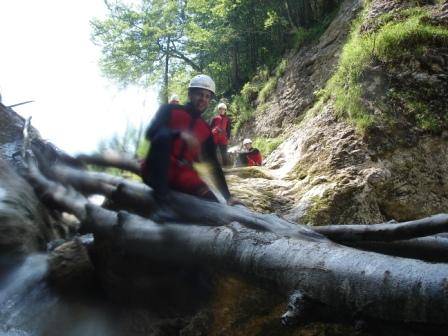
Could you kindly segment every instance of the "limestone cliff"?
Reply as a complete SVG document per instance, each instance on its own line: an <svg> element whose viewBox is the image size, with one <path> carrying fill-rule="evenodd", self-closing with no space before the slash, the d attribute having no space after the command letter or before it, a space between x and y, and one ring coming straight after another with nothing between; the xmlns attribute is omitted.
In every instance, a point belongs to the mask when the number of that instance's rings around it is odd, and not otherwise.
<svg viewBox="0 0 448 336"><path fill-rule="evenodd" d="M279 80L275 91L263 108L264 113L256 111L250 127L257 136L280 136L286 140L267 158L265 166L273 177L268 187L254 183L252 190L266 191L282 202L281 213L294 221L316 225L334 223L369 223L393 220L403 221L445 211L448 207L448 130L448 48L448 3L437 1L367 1L348 0L343 2L336 17L319 40L305 47L289 57L285 75ZM243 198L252 198L243 192Z"/></svg>

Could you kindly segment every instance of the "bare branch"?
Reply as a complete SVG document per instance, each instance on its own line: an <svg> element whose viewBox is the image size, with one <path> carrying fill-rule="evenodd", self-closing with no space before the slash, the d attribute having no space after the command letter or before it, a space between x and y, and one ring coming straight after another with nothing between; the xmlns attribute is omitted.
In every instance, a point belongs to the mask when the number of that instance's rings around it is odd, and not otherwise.
<svg viewBox="0 0 448 336"><path fill-rule="evenodd" d="M385 223L369 225L333 225L313 227L314 230L328 237L329 239L340 242L379 241L386 241L405 240L418 237L428 236L444 232L448 232L448 214L438 214L433 216L417 220L399 223Z"/></svg>
<svg viewBox="0 0 448 336"><path fill-rule="evenodd" d="M103 167L112 167L128 171L140 176L141 171L138 161L132 158L126 158L121 155L117 153L112 152L108 152L104 154L92 155L80 155L76 158L87 164L97 165Z"/></svg>

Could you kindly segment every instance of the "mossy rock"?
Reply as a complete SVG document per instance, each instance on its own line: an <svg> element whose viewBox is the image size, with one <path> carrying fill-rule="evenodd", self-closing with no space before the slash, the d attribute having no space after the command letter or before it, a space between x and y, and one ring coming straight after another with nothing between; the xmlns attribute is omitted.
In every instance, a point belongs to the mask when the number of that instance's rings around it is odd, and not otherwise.
<svg viewBox="0 0 448 336"><path fill-rule="evenodd" d="M261 178L265 179L272 180L273 178L268 171L260 167L254 166L250 166L252 167L244 167L234 168L224 169L225 174L228 175L235 175L241 178Z"/></svg>

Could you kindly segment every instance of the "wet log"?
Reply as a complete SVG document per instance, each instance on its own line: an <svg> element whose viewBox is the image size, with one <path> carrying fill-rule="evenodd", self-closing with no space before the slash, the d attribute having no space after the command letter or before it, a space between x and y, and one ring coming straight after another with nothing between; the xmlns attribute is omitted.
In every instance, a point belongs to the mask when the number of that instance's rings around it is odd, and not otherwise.
<svg viewBox="0 0 448 336"><path fill-rule="evenodd" d="M354 315L387 320L421 322L439 324L445 324L448 316L448 300L446 294L448 274L448 265L427 263L422 261L392 257L370 252L366 252L332 243L324 239L320 241L286 238L276 234L249 229L235 222L225 226L215 227L180 224L157 224L142 218L127 214L119 214L113 222L114 215L103 216L100 209L89 208L89 214L93 230L99 230L100 225L103 234L119 232L120 245L133 252L169 261L179 261L201 263L235 271L250 277L271 282L280 290L288 294L298 289L306 297L325 305L325 309L330 309L337 315L339 311Z"/></svg>
<svg viewBox="0 0 448 336"><path fill-rule="evenodd" d="M437 235L412 239L406 240L400 240L388 242L374 241L359 241L343 242L343 244L349 246L361 249L400 257L418 259L433 262L443 262L448 263L448 237L439 234Z"/></svg>
<svg viewBox="0 0 448 336"><path fill-rule="evenodd" d="M445 292L448 287L448 265L395 257L360 250L337 244L320 235L308 235L308 229L303 231L303 237L291 237L271 230L249 227L237 221L226 222L217 220L218 225L210 226L208 222L216 217L213 213L207 216L208 202L201 201L207 210L199 217L196 213L194 219L203 223L190 223L187 218L173 223L159 223L124 211L116 212L92 205L86 199L84 226L97 237L114 242L128 253L145 256L157 260L210 265L245 275L250 278L271 284L285 293L300 293L300 305L305 300L317 302L323 310L329 310L335 314L387 320L426 323L446 326L448 314L448 297ZM53 200L69 207L73 202L75 214L79 206L78 200L71 201L71 192L56 194ZM239 214L240 207L233 207L239 211L227 213L226 220L231 220L236 213L243 221L250 214L245 210ZM30 174L33 184L44 183L38 188L45 189L45 178L32 180L34 172ZM251 223L263 224L263 217L256 217ZM54 195L49 190L46 197Z"/></svg>
<svg viewBox="0 0 448 336"><path fill-rule="evenodd" d="M315 227L314 230L322 234L335 241L346 242L377 241L388 241L407 240L412 238L428 236L443 232L448 232L448 214L438 214L433 216L417 220L398 223L392 222L378 224L360 225L331 225Z"/></svg>
<svg viewBox="0 0 448 336"><path fill-rule="evenodd" d="M307 236L311 238L318 234L322 234L329 239L344 245L405 257L418 258L430 261L448 261L448 241L439 237L427 237L423 239L412 239L444 232L448 229L448 215L440 214L418 220L399 223L392 222L367 225L346 225L334 225L315 227L308 227L289 222L275 215L255 213L244 207L233 207L212 202L206 202L185 194L172 192L169 198L169 207L165 206L162 211L152 195L152 190L143 184L116 177L103 173L88 172L60 165L53 165L51 176L61 183L70 185L84 193L100 193L113 200L120 209L131 211L144 216L149 216L158 221L186 219L193 223L206 223L210 225L224 225L233 221L237 221L251 228L279 233L285 236L303 238ZM397 240L406 240L405 244Z"/></svg>
<svg viewBox="0 0 448 336"><path fill-rule="evenodd" d="M392 242L402 240L409 240L415 238L431 236L440 233L448 232L448 214L438 214L429 217L416 220L398 223L395 221L390 221L386 223L362 225L361 224L349 225L331 225L312 227L313 231L317 232L336 242L367 247L376 245L362 242ZM130 185L127 179L113 177L107 174L97 173L91 173L87 174L81 171L61 166L53 167L56 173L54 177L61 182L66 182L73 185L78 185L78 189L89 191L92 185L94 189L99 190L94 185L97 183L105 184L120 185L121 192L125 194L122 198L115 192L115 197L123 201L128 198L137 193L141 194L142 190L140 185L135 183ZM113 154L110 160L107 155L82 155L78 157L87 163L98 161L105 167L123 167L123 169L133 172L134 168L137 164L136 160L128 159L121 157L117 154ZM440 246L441 237L415 241L415 246L429 246L433 241L435 245ZM138 202L149 203L153 203L152 198L144 197L134 200ZM111 197L113 192L109 192L103 190L100 192L106 196ZM389 246L403 246L406 244L389 244ZM179 207L178 211L185 209L184 204ZM410 247L413 246L412 242L405 245ZM387 244L377 244L376 246L387 246ZM187 198L186 201L195 203ZM226 170L230 172L236 169ZM229 221L225 217L223 221ZM178 201L181 203L183 197Z"/></svg>
<svg viewBox="0 0 448 336"><path fill-rule="evenodd" d="M263 231L276 232L283 235L305 239L323 238L324 237L305 226L301 226L283 219L275 215L255 213L242 206L233 206L205 201L193 196L176 192L169 192L166 200L169 204L161 205L157 203L153 196L151 188L141 183L137 183L99 173L87 172L60 165L51 166L52 173L48 175L63 184L69 185L83 193L92 194L102 194L110 198L117 203L115 207L127 209L132 208L136 213L151 215L149 210L153 210L152 216L161 221L172 221L187 220L193 223L203 223L214 226L225 225L233 221L239 222L247 227Z"/></svg>

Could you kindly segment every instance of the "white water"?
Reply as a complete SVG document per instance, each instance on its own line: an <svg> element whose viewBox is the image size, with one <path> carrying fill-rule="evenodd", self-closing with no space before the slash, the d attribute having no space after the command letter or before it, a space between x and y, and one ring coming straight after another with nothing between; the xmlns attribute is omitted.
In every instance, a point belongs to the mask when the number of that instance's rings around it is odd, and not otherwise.
<svg viewBox="0 0 448 336"><path fill-rule="evenodd" d="M55 335L74 336L99 336L114 335L111 320L106 313L94 305L80 302L69 302L62 299L47 286L45 279L48 269L46 256L42 254L37 254L28 257L17 269L0 281L0 336L51 336Z"/></svg>
<svg viewBox="0 0 448 336"><path fill-rule="evenodd" d="M51 295L43 280L48 270L46 256L41 254L28 257L21 266L0 282L0 335L36 335L34 321L42 308L54 304L56 298Z"/></svg>

